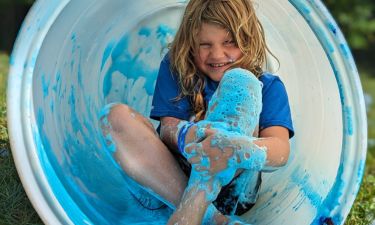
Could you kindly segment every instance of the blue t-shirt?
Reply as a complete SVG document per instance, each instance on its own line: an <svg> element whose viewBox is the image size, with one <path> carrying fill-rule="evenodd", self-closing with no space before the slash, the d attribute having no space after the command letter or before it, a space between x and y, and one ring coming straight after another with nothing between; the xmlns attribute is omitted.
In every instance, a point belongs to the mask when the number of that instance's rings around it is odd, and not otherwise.
<svg viewBox="0 0 375 225"><path fill-rule="evenodd" d="M176 101L176 98L179 94L178 76L170 70L170 61L167 54L161 62L152 103L152 107L150 115L151 118L158 120L162 117L173 117L184 120L189 120L193 114L193 109L187 97L185 97ZM279 77L268 73L264 73L258 79L263 83L262 94L262 110L260 116L259 127L259 131L268 127L275 126L281 126L287 128L289 131L289 138L293 137L294 133L289 103L287 93L284 85ZM212 80L207 77L203 95L206 102L208 103L216 89L219 83Z"/></svg>

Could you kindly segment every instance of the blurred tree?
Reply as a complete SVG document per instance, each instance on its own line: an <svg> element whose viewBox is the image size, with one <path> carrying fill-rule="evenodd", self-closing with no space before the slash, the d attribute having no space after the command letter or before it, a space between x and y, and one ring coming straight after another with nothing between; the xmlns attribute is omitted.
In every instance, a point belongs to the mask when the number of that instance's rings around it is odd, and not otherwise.
<svg viewBox="0 0 375 225"><path fill-rule="evenodd" d="M0 0L0 6L10 4L26 4L30 5L36 0Z"/></svg>
<svg viewBox="0 0 375 225"><path fill-rule="evenodd" d="M339 25L352 50L356 53L364 54L363 58L368 58L368 54L375 51L375 19L374 15L375 7L375 0L321 0L327 7ZM0 21L0 32L2 37L0 41L0 49L8 51L11 49L13 42L24 15L35 0L0 0Z"/></svg>
<svg viewBox="0 0 375 225"><path fill-rule="evenodd" d="M344 35L351 49L357 65L361 72L369 75L375 78L375 67L372 60L375 58L375 19L374 15L375 7L375 0L321 0L327 7L338 24Z"/></svg>
<svg viewBox="0 0 375 225"><path fill-rule="evenodd" d="M338 23L347 40L349 44L353 50L360 50L373 49L375 44L375 19L374 15L375 5L375 0L323 0L323 1L332 14L335 19Z"/></svg>
<svg viewBox="0 0 375 225"><path fill-rule="evenodd" d="M15 39L22 22L29 9L34 1L35 0L0 0L0 16L1 20L0 21L0 51L5 51L9 53L11 51Z"/></svg>

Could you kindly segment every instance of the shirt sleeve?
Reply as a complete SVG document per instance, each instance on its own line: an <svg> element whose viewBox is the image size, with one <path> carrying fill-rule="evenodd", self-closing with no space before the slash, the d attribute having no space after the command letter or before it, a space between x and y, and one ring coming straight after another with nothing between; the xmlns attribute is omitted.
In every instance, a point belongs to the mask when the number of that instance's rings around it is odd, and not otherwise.
<svg viewBox="0 0 375 225"><path fill-rule="evenodd" d="M190 116L190 106L189 102L186 97L176 100L179 94L178 77L171 71L170 66L169 55L167 54L161 62L157 78L152 104L150 115L152 119L160 120L160 118L166 116L173 117L184 120L188 120Z"/></svg>
<svg viewBox="0 0 375 225"><path fill-rule="evenodd" d="M260 115L259 129L262 130L269 127L274 126L281 126L287 128L289 132L289 136L291 139L294 135L294 130L291 115L290 107L287 93L285 87L283 83L278 76L273 76L267 75L260 78L264 86L262 90L262 98L263 106L262 111Z"/></svg>

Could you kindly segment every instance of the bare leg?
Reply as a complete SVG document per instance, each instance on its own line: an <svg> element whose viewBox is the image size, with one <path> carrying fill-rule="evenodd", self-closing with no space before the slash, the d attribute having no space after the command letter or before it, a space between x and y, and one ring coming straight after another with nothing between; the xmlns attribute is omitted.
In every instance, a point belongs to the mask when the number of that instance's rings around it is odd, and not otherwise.
<svg viewBox="0 0 375 225"><path fill-rule="evenodd" d="M114 157L124 171L128 175L141 185L152 190L169 203L174 206L178 205L187 184L187 178L168 149L159 138L152 125L147 119L126 105L119 104L115 104L108 109L108 113L101 118L104 136L110 136L115 145L114 153Z"/></svg>
<svg viewBox="0 0 375 225"><path fill-rule="evenodd" d="M126 105L118 104L113 104L106 109L107 112L102 115L101 122L104 137L110 137L108 145L113 145L113 156L118 163L128 176L132 178L142 186L150 189L166 201L169 206L176 208L180 203L187 184L187 178L168 149L160 139L158 135L154 130L153 125L144 117ZM184 205L188 204L191 206L198 206L193 208L188 208L184 212L180 211L178 214L184 213L186 218L202 218L208 203L202 192L193 196L190 196L197 191L193 190L186 193ZM213 212L208 219L218 221L216 224L222 224L227 221L226 217L219 213L211 203L211 212ZM198 219L195 224L201 224L202 219Z"/></svg>
<svg viewBox="0 0 375 225"><path fill-rule="evenodd" d="M197 225L202 224L202 220L207 208L210 203L206 199L206 193L202 190L197 192L194 188L186 191L182 200L178 207L174 213L168 221L168 225L180 224L187 225Z"/></svg>

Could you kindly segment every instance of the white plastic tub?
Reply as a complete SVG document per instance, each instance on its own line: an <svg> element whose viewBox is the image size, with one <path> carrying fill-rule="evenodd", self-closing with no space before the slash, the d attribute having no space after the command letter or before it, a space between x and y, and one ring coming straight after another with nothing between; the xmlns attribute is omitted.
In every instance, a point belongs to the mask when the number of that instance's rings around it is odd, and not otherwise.
<svg viewBox="0 0 375 225"><path fill-rule="evenodd" d="M19 175L32 204L46 224L164 224L170 214L169 210L156 213L134 211L131 206L137 203L128 198L126 182L105 153L99 138L98 116L102 107L111 102L125 102L147 116L150 110L154 84L164 47L173 37L187 1L177 0L107 0L82 0L78 1L60 0L38 0L28 15L20 32L12 55L8 89L8 119L12 150ZM257 12L264 26L269 46L278 58L281 65L277 72L284 81L289 95L296 134L292 141L292 153L288 165L276 172L264 176L259 200L254 208L242 217L254 224L331 224L342 224L350 210L360 185L365 163L367 130L364 99L357 71L349 49L338 27L320 1L288 0L256 0ZM270 67L277 70L277 64L270 60Z"/></svg>

